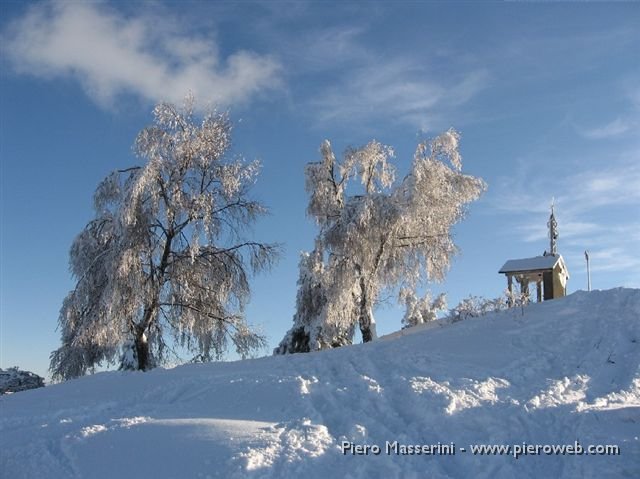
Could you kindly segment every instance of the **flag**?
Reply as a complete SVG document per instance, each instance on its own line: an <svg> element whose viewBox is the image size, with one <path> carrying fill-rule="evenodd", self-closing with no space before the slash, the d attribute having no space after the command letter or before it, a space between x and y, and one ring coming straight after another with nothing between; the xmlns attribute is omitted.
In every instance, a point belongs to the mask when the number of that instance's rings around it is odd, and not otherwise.
<svg viewBox="0 0 640 479"><path fill-rule="evenodd" d="M588 262L589 260L589 255L587 250L586 249L584 253L586 261Z"/></svg>

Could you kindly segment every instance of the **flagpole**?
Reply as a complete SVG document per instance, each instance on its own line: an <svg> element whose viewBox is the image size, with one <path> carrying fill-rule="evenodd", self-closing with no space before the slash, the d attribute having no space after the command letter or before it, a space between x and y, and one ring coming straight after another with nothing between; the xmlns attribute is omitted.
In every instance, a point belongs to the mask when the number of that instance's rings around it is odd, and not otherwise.
<svg viewBox="0 0 640 479"><path fill-rule="evenodd" d="M587 250L585 250L585 257L587 266L588 286L588 291L591 291L591 286L590 267L590 261L589 254Z"/></svg>

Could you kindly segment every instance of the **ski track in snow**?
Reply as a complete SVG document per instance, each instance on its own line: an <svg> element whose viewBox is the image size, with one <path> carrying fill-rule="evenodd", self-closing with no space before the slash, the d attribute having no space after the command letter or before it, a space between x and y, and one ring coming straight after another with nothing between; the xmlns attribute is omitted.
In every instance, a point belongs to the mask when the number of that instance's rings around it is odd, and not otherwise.
<svg viewBox="0 0 640 479"><path fill-rule="evenodd" d="M580 292L563 299L529 306L522 315L519 309L388 338L369 344L316 353L236 362L186 366L143 373L110 372L0 398L0 473L1 477L102 478L118 477L159 478L249 478L484 477L488 478L535 477L640 477L640 290L618 289L591 293ZM407 444L451 444L468 448L470 444L573 444L576 439L582 444L615 444L621 447L620 456L476 456L458 451L455 456L404 456L384 454L385 441ZM381 446L381 455L342 455L341 441Z"/></svg>

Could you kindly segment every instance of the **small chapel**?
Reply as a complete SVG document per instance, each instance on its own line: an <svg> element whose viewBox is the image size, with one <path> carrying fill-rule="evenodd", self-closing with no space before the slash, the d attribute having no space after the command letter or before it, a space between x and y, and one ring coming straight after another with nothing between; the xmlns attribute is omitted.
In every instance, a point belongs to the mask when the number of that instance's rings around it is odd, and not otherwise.
<svg viewBox="0 0 640 479"><path fill-rule="evenodd" d="M513 295L513 285L514 279L518 283L522 294L530 296L529 287L532 283L536 285L536 298L538 302L559 298L566 295L566 287L569 277L569 273L562 256L557 251L558 227L554 212L554 207L552 203L550 217L547 225L550 244L550 249L539 256L528 258L507 260L498 272L506 275L509 293Z"/></svg>

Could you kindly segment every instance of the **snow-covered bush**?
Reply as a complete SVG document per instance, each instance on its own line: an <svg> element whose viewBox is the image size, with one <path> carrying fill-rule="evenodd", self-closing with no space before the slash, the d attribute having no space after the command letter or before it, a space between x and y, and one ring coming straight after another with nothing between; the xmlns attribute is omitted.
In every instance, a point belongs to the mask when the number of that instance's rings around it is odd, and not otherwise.
<svg viewBox="0 0 640 479"><path fill-rule="evenodd" d="M507 302L502 298L489 299L477 296L470 295L470 296L460 301L460 303L449 311L447 318L450 322L456 322L470 318L482 316L492 312L505 310L507 307Z"/></svg>
<svg viewBox="0 0 640 479"><path fill-rule="evenodd" d="M530 302L530 294L528 290L523 288L519 286L516 291L515 288L509 292L509 289L505 290L505 300L508 307L513 308L520 308L522 314L524 315L524 309Z"/></svg>
<svg viewBox="0 0 640 479"><path fill-rule="evenodd" d="M43 378L36 374L31 372L18 369L18 367L12 367L5 370L0 369L0 395L12 393L37 388L44 387L45 383Z"/></svg>
<svg viewBox="0 0 640 479"><path fill-rule="evenodd" d="M447 305L446 300L446 294L442 293L432 300L430 292L427 292L423 298L417 298L414 291L410 290L401 291L401 299L404 299L406 307L404 316L402 321L403 325L403 329L427 322L433 321L437 319L437 313L446 310Z"/></svg>

